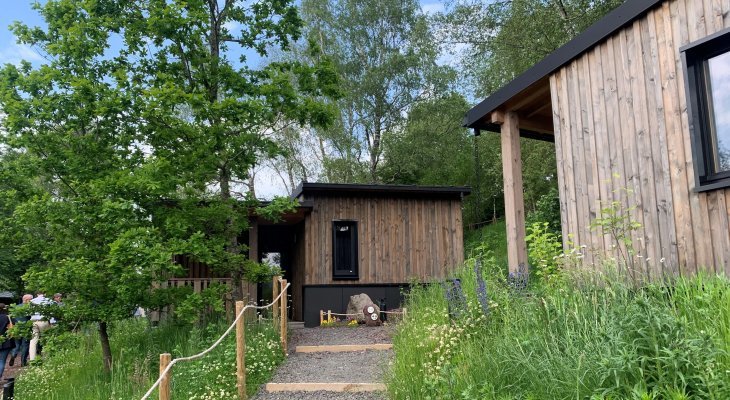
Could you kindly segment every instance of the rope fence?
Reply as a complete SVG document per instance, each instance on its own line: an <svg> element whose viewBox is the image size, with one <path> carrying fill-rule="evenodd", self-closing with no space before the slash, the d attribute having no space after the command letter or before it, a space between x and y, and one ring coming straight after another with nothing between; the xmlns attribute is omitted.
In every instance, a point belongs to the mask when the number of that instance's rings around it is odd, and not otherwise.
<svg viewBox="0 0 730 400"><path fill-rule="evenodd" d="M273 307L274 315L280 310L279 323L281 344L285 355L287 354L287 302L286 294L291 284L279 276L274 276L273 281L276 297L271 303L261 306L257 306L253 304L244 305L243 301L236 301L236 317L233 322L221 336L208 348L197 354L189 356L172 359L170 353L160 354L160 376L140 400L147 400L158 386L159 388L159 400L170 400L171 368L178 362L198 360L214 350L236 327L237 371L237 384L240 400L246 400L245 375L245 327L243 317L246 310L253 309L259 310ZM278 318L274 317L273 322L276 328Z"/></svg>
<svg viewBox="0 0 730 400"><path fill-rule="evenodd" d="M324 321L331 321L333 316L354 317L363 315L360 313L336 313L329 310L325 313L325 310L320 310L320 325L322 325ZM407 313L407 308L404 307L401 311L380 311L380 313L387 314L398 314L402 315L405 320ZM325 319L325 315L328 317Z"/></svg>

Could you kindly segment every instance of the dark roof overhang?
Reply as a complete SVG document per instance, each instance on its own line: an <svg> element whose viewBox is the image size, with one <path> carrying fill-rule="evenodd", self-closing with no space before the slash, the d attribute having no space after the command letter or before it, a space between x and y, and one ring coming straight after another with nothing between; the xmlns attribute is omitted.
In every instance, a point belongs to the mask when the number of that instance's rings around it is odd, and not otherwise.
<svg viewBox="0 0 730 400"><path fill-rule="evenodd" d="M423 198L455 198L459 199L471 193L471 188L467 187L439 186L397 185L373 184L346 184L324 183L316 183L302 182L294 192L292 198L300 198L303 196L305 200L309 200L306 195L313 194L336 196L340 195L350 197L369 196L416 197Z"/></svg>
<svg viewBox="0 0 730 400"><path fill-rule="evenodd" d="M549 75L602 41L615 32L633 21L664 0L626 0L622 5L618 7L570 41L484 100L467 112L463 126L475 129L476 134L481 130L499 132L499 126L490 122L489 115L516 96L527 91L542 80L546 79ZM521 137L534 137L546 141L545 135L528 129L520 129Z"/></svg>

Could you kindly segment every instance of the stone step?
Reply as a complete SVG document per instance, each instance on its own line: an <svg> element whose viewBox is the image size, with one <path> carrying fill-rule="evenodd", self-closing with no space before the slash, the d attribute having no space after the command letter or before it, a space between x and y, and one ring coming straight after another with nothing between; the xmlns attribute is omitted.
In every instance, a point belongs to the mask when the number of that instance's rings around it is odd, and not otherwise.
<svg viewBox="0 0 730 400"><path fill-rule="evenodd" d="M308 382L304 383L270 383L266 384L266 392L313 392L317 391L338 392L369 392L386 391L386 386L382 383L355 383L333 382L323 382L319 383L313 382Z"/></svg>
<svg viewBox="0 0 730 400"><path fill-rule="evenodd" d="M307 353L330 352L356 352L370 350L391 350L394 345L382 343L380 344L366 344L358 345L354 344L346 345L328 345L296 346L295 351L298 353Z"/></svg>

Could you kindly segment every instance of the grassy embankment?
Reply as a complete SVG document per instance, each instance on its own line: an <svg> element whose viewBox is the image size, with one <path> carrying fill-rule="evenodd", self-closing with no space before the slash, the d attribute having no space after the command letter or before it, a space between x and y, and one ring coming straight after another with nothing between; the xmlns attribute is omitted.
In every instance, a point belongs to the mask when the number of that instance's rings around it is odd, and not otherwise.
<svg viewBox="0 0 730 400"><path fill-rule="evenodd" d="M675 280L671 285L653 284L636 285L609 274L598 276L564 274L550 285L532 282L527 290L519 291L510 287L501 267L506 264L486 256L483 269L490 305L485 314L478 300L473 258L456 274L462 281L468 305L459 318L452 319L442 285L436 284L414 289L408 299L409 320L400 326L394 341L396 355L388 383L390 396L395 399L724 399L730 398L730 282L727 278L702 276ZM504 243L490 244L489 240L498 240L503 226L483 228L487 231L473 235L487 241L483 248L504 249Z"/></svg>
<svg viewBox="0 0 730 400"><path fill-rule="evenodd" d="M114 353L114 364L111 374L103 373L99 341L95 331L83 333L67 333L51 340L43 349L47 355L42 365L27 367L18 378L16 386L16 398L26 400L71 400L128 399L141 398L158 377L160 353L170 352L175 357L192 355L211 345L227 327L220 324L210 324L205 329L193 328L189 325L168 325L152 329L144 319L122 321L114 325L111 334L111 342ZM201 400L238 399L236 387L235 336L233 331L218 348L200 360L176 364L173 369L172 397L178 399ZM254 393L262 383L267 382L276 366L284 359L277 334L270 324L252 324L247 327L246 339L247 351L247 393ZM156 391L152 398L158 397Z"/></svg>

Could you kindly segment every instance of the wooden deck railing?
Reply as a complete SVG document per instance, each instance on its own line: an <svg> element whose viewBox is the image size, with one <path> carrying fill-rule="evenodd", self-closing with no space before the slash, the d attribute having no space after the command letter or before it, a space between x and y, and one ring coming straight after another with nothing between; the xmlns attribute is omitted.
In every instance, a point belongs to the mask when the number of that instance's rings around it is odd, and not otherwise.
<svg viewBox="0 0 730 400"><path fill-rule="evenodd" d="M237 384L239 399L243 400L247 399L246 390L245 361L245 335L244 314L247 309L266 309L270 307L276 307L280 313L278 320L275 313L273 319L275 328L279 328L282 348L285 355L287 354L287 293L291 284L277 275L273 280L275 290L278 294L271 303L263 306L257 306L253 304L246 305L241 301L237 301L234 321L215 343L205 350L195 355L171 359L171 353L160 354L160 377L140 400L145 400L149 398L156 388L159 388L159 400L171 400L170 390L172 377L171 369L173 365L179 362L196 360L203 357L217 347L230 333L235 327L236 333Z"/></svg>

